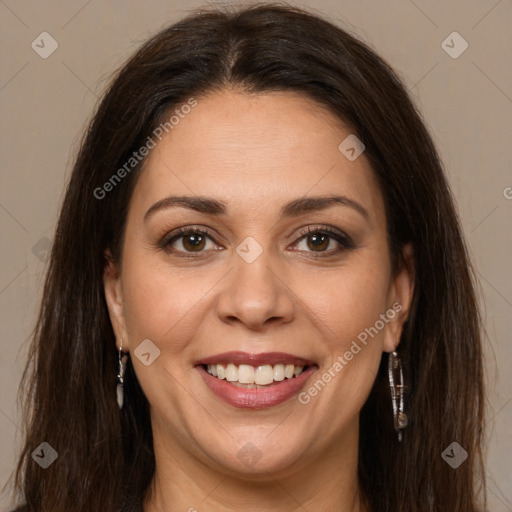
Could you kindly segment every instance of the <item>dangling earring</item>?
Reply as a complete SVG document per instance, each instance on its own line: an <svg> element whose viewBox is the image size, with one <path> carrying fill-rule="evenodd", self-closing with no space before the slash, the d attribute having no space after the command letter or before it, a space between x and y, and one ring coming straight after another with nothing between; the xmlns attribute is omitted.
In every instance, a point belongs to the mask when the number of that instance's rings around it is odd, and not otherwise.
<svg viewBox="0 0 512 512"><path fill-rule="evenodd" d="M389 356L388 361L388 374L391 394L394 418L394 427L397 433L399 443L402 439L402 431L408 424L408 418L404 411L404 385L402 365L401 360L397 352L393 351ZM395 383L395 372L398 374L399 380L398 384Z"/></svg>
<svg viewBox="0 0 512 512"><path fill-rule="evenodd" d="M127 355L123 355L122 348L122 339L121 339L118 358L118 366L117 383L116 390L117 402L120 410L122 409L124 401L124 376L126 368Z"/></svg>

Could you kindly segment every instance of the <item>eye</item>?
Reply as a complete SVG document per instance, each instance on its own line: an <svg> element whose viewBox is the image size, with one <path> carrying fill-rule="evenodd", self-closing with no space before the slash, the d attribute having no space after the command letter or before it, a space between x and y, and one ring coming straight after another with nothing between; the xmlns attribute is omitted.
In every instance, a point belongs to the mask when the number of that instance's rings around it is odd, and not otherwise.
<svg viewBox="0 0 512 512"><path fill-rule="evenodd" d="M298 242L300 243L304 241L308 252L319 253L319 257L325 253L329 255L335 254L354 247L353 241L341 231L336 230L328 227L308 227L300 233L302 236ZM330 246L332 249L327 250ZM331 247L334 244L334 248Z"/></svg>
<svg viewBox="0 0 512 512"><path fill-rule="evenodd" d="M160 246L169 252L180 253L188 253L194 257L193 254L196 253L200 254L204 250L212 249L207 247L207 241L213 242L213 239L209 232L203 229L193 228L181 228L165 237L160 244Z"/></svg>
<svg viewBox="0 0 512 512"><path fill-rule="evenodd" d="M206 251L216 249L215 241L212 234L208 231L204 229L191 227L180 228L164 237L158 245L168 253L173 253L180 257L197 257L202 255ZM307 252L318 253L314 257L330 256L341 252L348 249L354 248L354 244L350 237L349 237L340 230L328 227L312 227L310 226L300 232L301 237L295 244L296 246L305 243L306 249L298 249ZM208 242L212 243L214 247L208 247Z"/></svg>

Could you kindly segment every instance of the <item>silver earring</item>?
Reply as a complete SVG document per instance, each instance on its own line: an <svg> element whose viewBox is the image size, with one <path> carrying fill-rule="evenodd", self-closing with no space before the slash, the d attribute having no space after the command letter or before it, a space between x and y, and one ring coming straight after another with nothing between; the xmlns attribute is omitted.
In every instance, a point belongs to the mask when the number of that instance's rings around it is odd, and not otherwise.
<svg viewBox="0 0 512 512"><path fill-rule="evenodd" d="M123 355L122 346L122 339L121 339L118 357L118 366L117 383L116 390L117 402L120 410L122 409L124 401L124 376L126 368L127 355Z"/></svg>
<svg viewBox="0 0 512 512"><path fill-rule="evenodd" d="M394 420L394 427L397 433L399 443L402 439L402 430L408 426L408 418L404 411L404 383L402 365L401 360L397 352L393 351L389 356L388 361L388 374L392 401ZM395 372L398 376L398 383L395 382Z"/></svg>

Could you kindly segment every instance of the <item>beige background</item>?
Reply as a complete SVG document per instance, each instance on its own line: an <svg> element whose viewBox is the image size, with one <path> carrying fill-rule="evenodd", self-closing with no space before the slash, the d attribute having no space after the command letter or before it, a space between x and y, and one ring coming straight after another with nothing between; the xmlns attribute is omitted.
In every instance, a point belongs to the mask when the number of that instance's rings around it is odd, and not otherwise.
<svg viewBox="0 0 512 512"><path fill-rule="evenodd" d="M510 370L512 351L509 334L512 330L512 169L512 69L510 57L512 53L512 2L508 0L451 1L399 0L384 2L357 0L313 0L293 4L314 8L365 40L398 71L423 113L445 163L457 201L467 240L481 281L481 296L489 339L486 349L489 378L489 448L488 459L490 512L512 511L512 378ZM81 133L94 108L111 72L149 36L203 2L168 1L30 0L0 0L0 44L1 172L0 203L1 249L0 286L1 325L0 346L0 486L8 480L21 439L16 393L40 297L46 250L51 240L64 188ZM49 32L60 46L48 59L42 59L30 46L42 31ZM440 44L455 30L469 43L468 49L455 60L446 53ZM7 509L10 497L9 486L0 497L0 509Z"/></svg>

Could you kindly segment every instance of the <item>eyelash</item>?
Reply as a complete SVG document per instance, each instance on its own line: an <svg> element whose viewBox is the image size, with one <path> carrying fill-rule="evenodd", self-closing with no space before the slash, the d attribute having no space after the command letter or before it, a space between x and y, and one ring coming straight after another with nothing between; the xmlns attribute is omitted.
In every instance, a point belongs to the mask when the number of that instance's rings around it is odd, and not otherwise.
<svg viewBox="0 0 512 512"><path fill-rule="evenodd" d="M346 250L353 249L355 246L351 238L342 232L326 226L318 227L309 226L299 233L299 237L295 244L299 243L303 239L312 234L328 235L332 239L339 243L338 249L317 252L313 251L305 251L312 253L314 258L326 257L341 253ZM196 258L201 256L204 252L204 250L195 253L184 251L174 249L170 247L173 243L186 235L196 234L210 238L215 243L213 234L206 230L201 228L189 227L184 228L180 228L162 238L158 245L162 249L169 253L174 253L183 258Z"/></svg>

